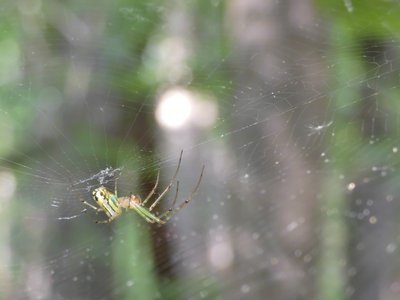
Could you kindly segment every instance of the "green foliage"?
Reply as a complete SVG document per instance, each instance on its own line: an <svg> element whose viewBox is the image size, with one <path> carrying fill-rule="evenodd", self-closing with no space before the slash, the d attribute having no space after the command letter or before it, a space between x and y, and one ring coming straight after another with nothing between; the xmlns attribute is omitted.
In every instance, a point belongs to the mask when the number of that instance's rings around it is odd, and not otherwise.
<svg viewBox="0 0 400 300"><path fill-rule="evenodd" d="M148 233L148 225L139 217L132 214L129 216L125 216L119 220L116 224L118 231L121 235L114 237L113 250L113 276L114 284L119 299L154 299L158 294L156 275L154 271L153 255L151 250L150 241Z"/></svg>
<svg viewBox="0 0 400 300"><path fill-rule="evenodd" d="M107 64L110 68L110 75L111 85L125 95L123 98L132 101L142 101L143 95L147 95L154 87L154 82L149 78L151 80L143 80L142 72L144 68L143 63L143 57L150 40L156 33L160 31L161 18L164 12L163 2L159 1L153 1L149 2L148 1L119 1L115 8L109 16L107 22L106 32L103 41L105 46L103 49ZM120 69L113 69L112 66L125 66Z"/></svg>
<svg viewBox="0 0 400 300"><path fill-rule="evenodd" d="M320 9L330 20L334 24L340 23L349 31L360 36L379 36L385 38L391 38L393 34L397 33L400 26L400 20L398 16L400 15L400 7L397 1L378 0L374 1L354 0L344 0L340 1L334 0L315 0L315 2Z"/></svg>

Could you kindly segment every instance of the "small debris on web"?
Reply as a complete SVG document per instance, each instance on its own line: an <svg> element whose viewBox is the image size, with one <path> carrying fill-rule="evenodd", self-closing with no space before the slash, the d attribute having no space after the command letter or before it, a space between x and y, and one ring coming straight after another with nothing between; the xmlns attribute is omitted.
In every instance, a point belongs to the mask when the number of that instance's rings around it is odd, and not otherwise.
<svg viewBox="0 0 400 300"><path fill-rule="evenodd" d="M61 205L62 201L63 200L55 199L54 199L51 204L52 207L59 207Z"/></svg>
<svg viewBox="0 0 400 300"><path fill-rule="evenodd" d="M316 134L320 134L323 130L331 126L334 123L331 121L327 122L329 123L324 123L317 125L308 125L307 127L310 131L308 135L309 136Z"/></svg>
<svg viewBox="0 0 400 300"><path fill-rule="evenodd" d="M121 173L123 168L117 168L115 169L111 167L108 167L102 170L88 178L77 181L76 181L71 185L74 186L86 183L92 181L97 180L98 184L103 184L107 183L109 178L113 178L119 176Z"/></svg>

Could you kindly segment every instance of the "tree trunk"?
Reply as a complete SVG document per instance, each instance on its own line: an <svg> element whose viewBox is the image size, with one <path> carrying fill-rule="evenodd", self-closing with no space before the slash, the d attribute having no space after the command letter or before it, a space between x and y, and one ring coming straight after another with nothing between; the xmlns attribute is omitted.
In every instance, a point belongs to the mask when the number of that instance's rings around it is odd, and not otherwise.
<svg viewBox="0 0 400 300"><path fill-rule="evenodd" d="M326 122L318 116L324 116L324 102L319 96L323 94L324 74L319 73L322 68L321 56L313 50L321 47L317 33L321 30L314 25L318 23L313 14L311 1L286 1L236 0L229 2L228 26L231 30L235 53L236 87L233 123L238 133L234 135L235 148L238 161L238 178L241 182L239 193L240 202L235 211L236 224L247 238L239 239L235 249L242 258L237 260L236 271L241 270L242 276L247 276L252 299L263 299L267 294L269 299L312 299L314 295L315 265L318 248L317 238L318 234L317 204L320 182L318 158L322 136L310 134L307 129L310 124Z"/></svg>

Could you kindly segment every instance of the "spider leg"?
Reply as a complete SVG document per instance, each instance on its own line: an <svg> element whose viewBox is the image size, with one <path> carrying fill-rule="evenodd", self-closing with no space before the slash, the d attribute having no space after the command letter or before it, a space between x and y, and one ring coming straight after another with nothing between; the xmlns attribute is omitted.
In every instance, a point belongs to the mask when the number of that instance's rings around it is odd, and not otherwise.
<svg viewBox="0 0 400 300"><path fill-rule="evenodd" d="M171 207L175 207L176 201L178 196L179 188L179 181L177 181L177 183L175 195L173 202L171 206Z"/></svg>
<svg viewBox="0 0 400 300"><path fill-rule="evenodd" d="M118 198L117 185L118 178L116 178L114 182L114 193L117 198Z"/></svg>
<svg viewBox="0 0 400 300"><path fill-rule="evenodd" d="M100 220L97 220L94 222L97 224L102 224L109 223L114 219L109 218L111 219L103 220L98 221Z"/></svg>
<svg viewBox="0 0 400 300"><path fill-rule="evenodd" d="M109 223L116 219L119 215L115 215L115 216L108 218L110 219L104 220L96 220L95 223L98 224L102 224Z"/></svg>
<svg viewBox="0 0 400 300"><path fill-rule="evenodd" d="M161 224L161 225L165 224L165 221L158 219L160 218L154 217L156 218L146 218L146 221L152 224L157 223L157 224Z"/></svg>
<svg viewBox="0 0 400 300"><path fill-rule="evenodd" d="M170 219L177 213L192 200L193 196L197 193L199 187L202 179L205 166L203 165L201 173L199 177L199 179L195 187L189 197L181 203L178 207L174 208L175 203L176 201L176 197L175 199L173 204L174 204L171 208L160 216L159 219L164 218L163 221L166 222Z"/></svg>
<svg viewBox="0 0 400 300"><path fill-rule="evenodd" d="M176 178L179 171L180 165L181 165L181 161L183 153L183 150L181 150L181 151L177 168L170 182L166 188L164 190L153 203L150 207L149 210L150 212L158 203L170 189L172 186Z"/></svg>
<svg viewBox="0 0 400 300"><path fill-rule="evenodd" d="M89 207L90 207L96 211L97 212L103 211L102 210L102 209L95 206L87 202L88 201L81 200L81 202Z"/></svg>
<svg viewBox="0 0 400 300"><path fill-rule="evenodd" d="M165 221L159 219L154 222L161 225L163 225L165 224Z"/></svg>
<svg viewBox="0 0 400 300"><path fill-rule="evenodd" d="M159 181L160 170L158 170L156 181L156 182L153 188L150 193L149 193L145 199L141 204L143 206L144 206L154 193L158 185Z"/></svg>
<svg viewBox="0 0 400 300"><path fill-rule="evenodd" d="M174 210L176 202L178 196L179 186L179 181L177 181L177 185L174 199L171 206L167 211L162 214L161 214L159 218L161 218L168 213L170 213Z"/></svg>
<svg viewBox="0 0 400 300"><path fill-rule="evenodd" d="M149 217L146 217L146 221L153 224L155 223L163 225L164 223L165 225L165 221L162 220L153 214L151 214L151 212Z"/></svg>

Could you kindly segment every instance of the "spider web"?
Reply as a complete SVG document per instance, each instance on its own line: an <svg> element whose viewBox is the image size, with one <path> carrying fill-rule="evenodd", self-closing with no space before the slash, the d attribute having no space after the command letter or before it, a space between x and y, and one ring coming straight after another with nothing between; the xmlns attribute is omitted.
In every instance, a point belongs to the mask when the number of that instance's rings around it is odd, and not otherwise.
<svg viewBox="0 0 400 300"><path fill-rule="evenodd" d="M267 294L272 299L398 299L400 291L398 259L398 108L399 42L397 36L396 5L389 1L379 1L373 5L345 0L341 2L289 4L267 17L262 14L271 11L265 1L193 1L186 3L133 2L97 3L95 8L87 4L21 4L13 11L11 2L0 9L6 28L0 49L1 64L0 79L2 98L0 102L0 197L3 201L0 235L3 239L1 272L4 276L0 295L5 299L262 299ZM179 186L178 204L187 199L195 186L204 163L205 171L199 190L191 202L164 226L150 225L133 212L127 212L110 224L95 225L93 221L106 219L106 215L86 208L82 201L91 202L92 191L102 185L112 192L117 181L118 195L147 195L154 185L158 170L161 182L156 198L173 177L182 148L183 156L177 179ZM177 182L157 207L156 215L170 208ZM9 16L20 17L20 28ZM274 14L286 19L282 24Z"/></svg>

